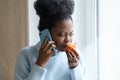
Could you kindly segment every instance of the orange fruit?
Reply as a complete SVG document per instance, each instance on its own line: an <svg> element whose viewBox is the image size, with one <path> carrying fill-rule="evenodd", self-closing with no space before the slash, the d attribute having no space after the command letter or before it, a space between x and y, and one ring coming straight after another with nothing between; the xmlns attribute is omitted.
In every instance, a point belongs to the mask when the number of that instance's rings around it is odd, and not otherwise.
<svg viewBox="0 0 120 80"><path fill-rule="evenodd" d="M69 52L74 53L74 51L76 48L76 44L72 43L67 43L66 47L66 51L71 51Z"/></svg>

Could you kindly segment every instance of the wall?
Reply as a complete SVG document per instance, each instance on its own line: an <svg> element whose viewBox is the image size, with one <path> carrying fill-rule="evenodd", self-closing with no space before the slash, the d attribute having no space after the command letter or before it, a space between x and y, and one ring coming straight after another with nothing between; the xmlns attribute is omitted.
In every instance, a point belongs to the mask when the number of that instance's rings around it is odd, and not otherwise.
<svg viewBox="0 0 120 80"><path fill-rule="evenodd" d="M25 8L27 8L26 4L27 6L27 1L25 0L0 0L0 80L13 80L14 66L15 66L16 58L18 54L19 49L27 45L27 18L26 13L27 15L27 9Z"/></svg>

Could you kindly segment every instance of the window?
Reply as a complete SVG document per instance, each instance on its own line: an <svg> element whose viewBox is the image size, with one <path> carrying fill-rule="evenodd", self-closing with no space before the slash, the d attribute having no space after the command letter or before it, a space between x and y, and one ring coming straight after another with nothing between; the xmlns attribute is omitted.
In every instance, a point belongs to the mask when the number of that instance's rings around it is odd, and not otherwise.
<svg viewBox="0 0 120 80"><path fill-rule="evenodd" d="M100 80L120 80L119 73L120 75L120 61L119 63L120 59L120 34L119 36L120 32L120 11L119 7L120 9L120 3L119 5L120 1L118 0L99 0L99 49L100 47L99 51L99 55L100 65L99 69L100 73Z"/></svg>
<svg viewBox="0 0 120 80"><path fill-rule="evenodd" d="M33 6L34 1L37 1L35 0L28 0L28 12L29 20L28 18L29 22L28 20L29 26L29 45L35 45L37 41L38 43L39 39L39 34L38 36L39 32L37 28L39 21L39 17L37 16Z"/></svg>

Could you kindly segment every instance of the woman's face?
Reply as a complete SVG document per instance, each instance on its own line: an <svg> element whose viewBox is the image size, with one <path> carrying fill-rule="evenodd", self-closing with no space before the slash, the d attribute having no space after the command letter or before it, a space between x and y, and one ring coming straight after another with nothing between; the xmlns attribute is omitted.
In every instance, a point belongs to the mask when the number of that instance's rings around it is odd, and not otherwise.
<svg viewBox="0 0 120 80"><path fill-rule="evenodd" d="M64 20L56 23L58 24L54 25L56 26L51 29L51 33L52 37L55 42L56 46L59 51L65 51L65 46L68 42L72 42L73 30L73 21L72 23L71 19L66 19L68 20Z"/></svg>

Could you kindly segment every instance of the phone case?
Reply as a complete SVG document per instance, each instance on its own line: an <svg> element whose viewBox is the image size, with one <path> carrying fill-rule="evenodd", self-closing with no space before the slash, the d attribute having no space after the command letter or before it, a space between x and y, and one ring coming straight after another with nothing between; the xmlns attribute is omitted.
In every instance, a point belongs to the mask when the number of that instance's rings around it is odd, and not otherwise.
<svg viewBox="0 0 120 80"><path fill-rule="evenodd" d="M52 41L52 39L50 33L48 29L43 29L45 30L41 31L39 35L40 35L40 39L41 43L42 44L45 39L46 35L48 35L48 40L51 41Z"/></svg>
<svg viewBox="0 0 120 80"><path fill-rule="evenodd" d="M52 41L52 38L50 33L48 29L45 29L39 33L41 45L45 39L46 35L48 35L48 40L51 41ZM55 48L51 49L54 50L55 50Z"/></svg>

